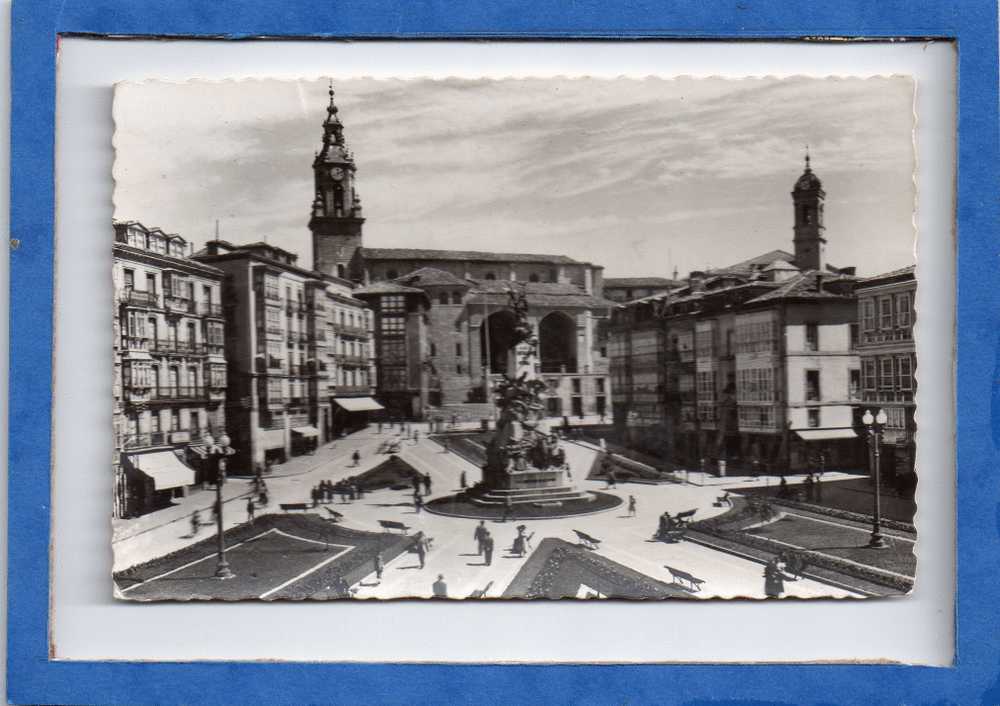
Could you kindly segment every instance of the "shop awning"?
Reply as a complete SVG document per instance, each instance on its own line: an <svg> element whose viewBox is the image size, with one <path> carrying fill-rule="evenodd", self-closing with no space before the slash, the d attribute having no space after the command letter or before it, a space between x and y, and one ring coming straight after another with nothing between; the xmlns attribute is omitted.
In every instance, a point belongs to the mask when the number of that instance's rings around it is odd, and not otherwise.
<svg viewBox="0 0 1000 706"><path fill-rule="evenodd" d="M372 411L384 409L383 406L370 397L356 397L346 398L334 397L334 401L341 407L348 412L366 411Z"/></svg>
<svg viewBox="0 0 1000 706"><path fill-rule="evenodd" d="M129 455L128 459L132 466L138 471L153 479L155 491L165 490L193 484L195 480L195 472L181 461L172 451L160 451L150 453Z"/></svg>
<svg viewBox="0 0 1000 706"><path fill-rule="evenodd" d="M292 428L292 432L308 438L314 437L318 437L318 429L315 427L306 425L306 426Z"/></svg>
<svg viewBox="0 0 1000 706"><path fill-rule="evenodd" d="M850 428L843 428L841 429L823 429L795 430L795 432L803 441L809 441L830 440L856 438L857 436L854 430Z"/></svg>

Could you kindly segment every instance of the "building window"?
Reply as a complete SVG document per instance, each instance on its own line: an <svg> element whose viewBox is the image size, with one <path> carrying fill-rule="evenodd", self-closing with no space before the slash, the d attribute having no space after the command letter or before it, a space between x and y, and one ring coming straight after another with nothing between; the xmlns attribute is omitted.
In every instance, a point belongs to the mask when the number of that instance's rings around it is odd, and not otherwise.
<svg viewBox="0 0 1000 706"><path fill-rule="evenodd" d="M384 336L402 336L404 333L404 321L403 317L395 316L382 317L381 324L381 331Z"/></svg>
<svg viewBox="0 0 1000 706"><path fill-rule="evenodd" d="M462 292L458 291L452 291L452 304L456 305L460 305L462 302Z"/></svg>
<svg viewBox="0 0 1000 706"><path fill-rule="evenodd" d="M737 380L737 397L739 401L758 402L768 402L774 400L774 383L773 370L768 368L739 369Z"/></svg>
<svg viewBox="0 0 1000 706"><path fill-rule="evenodd" d="M884 427L894 429L906 429L906 416L905 409L900 407L887 407L882 409L886 413L887 421Z"/></svg>
<svg viewBox="0 0 1000 706"><path fill-rule="evenodd" d="M485 275L485 279L488 280L494 280L497 278L496 277L495 273L491 272L487 272Z"/></svg>
<svg viewBox="0 0 1000 706"><path fill-rule="evenodd" d="M155 274L146 274L146 291L150 294L156 294L157 290L156 282L156 278Z"/></svg>
<svg viewBox="0 0 1000 706"><path fill-rule="evenodd" d="M265 298L276 301L280 299L280 294L278 278L270 275L265 275L264 280L264 292Z"/></svg>
<svg viewBox="0 0 1000 706"><path fill-rule="evenodd" d="M871 331L875 329L874 300L870 299L865 299L861 301L862 319L862 327L864 331Z"/></svg>
<svg viewBox="0 0 1000 706"><path fill-rule="evenodd" d="M713 358L713 331L709 329L697 331L695 335L695 339L696 357L701 358Z"/></svg>
<svg viewBox="0 0 1000 706"><path fill-rule="evenodd" d="M461 362L460 362L456 364L456 370L457 374L463 374L463 367Z"/></svg>
<svg viewBox="0 0 1000 706"><path fill-rule="evenodd" d="M859 326L856 322L849 324L849 350L856 350L859 342Z"/></svg>
<svg viewBox="0 0 1000 706"><path fill-rule="evenodd" d="M902 391L909 391L913 390L913 379L912 362L910 356L901 356L896 359L896 370L898 381L898 389Z"/></svg>
<svg viewBox="0 0 1000 706"><path fill-rule="evenodd" d="M882 330L887 330L893 328L893 305L891 297L884 297L879 300L880 313L879 320L879 328Z"/></svg>
<svg viewBox="0 0 1000 706"><path fill-rule="evenodd" d="M606 390L606 383L605 378L595 378L596 392L599 394L604 394Z"/></svg>
<svg viewBox="0 0 1000 706"><path fill-rule="evenodd" d="M807 410L807 423L808 427L812 428L816 428L820 426L820 408L812 408Z"/></svg>
<svg viewBox="0 0 1000 706"><path fill-rule="evenodd" d="M805 349L808 351L819 351L819 331L817 323L807 323L805 326Z"/></svg>
<svg viewBox="0 0 1000 706"><path fill-rule="evenodd" d="M531 273L529 276L529 282L531 282L535 283L539 282L539 277L537 273Z"/></svg>
<svg viewBox="0 0 1000 706"><path fill-rule="evenodd" d="M572 378L572 390L573 394L581 394L582 390L582 382L580 378Z"/></svg>
<svg viewBox="0 0 1000 706"><path fill-rule="evenodd" d="M380 359L382 363L389 365L396 364L398 365L406 363L405 341L400 338L395 340L386 340L382 342L380 353Z"/></svg>
<svg viewBox="0 0 1000 706"><path fill-rule="evenodd" d="M821 401L820 376L820 370L805 370L805 387L806 401Z"/></svg>
<svg viewBox="0 0 1000 706"><path fill-rule="evenodd" d="M860 398L861 380L861 371L858 369L849 369L849 400L857 400Z"/></svg>
<svg viewBox="0 0 1000 706"><path fill-rule="evenodd" d="M862 361L863 369L863 390L872 392L876 390L877 382L877 372L875 359L866 359Z"/></svg>
<svg viewBox="0 0 1000 706"><path fill-rule="evenodd" d="M436 347L435 343L431 342L429 345L429 353L430 357L435 357L436 355Z"/></svg>
<svg viewBox="0 0 1000 706"><path fill-rule="evenodd" d="M701 371L696 373L696 381L697 399L700 401L714 401L715 397L715 375L714 371Z"/></svg>
<svg viewBox="0 0 1000 706"><path fill-rule="evenodd" d="M403 295L389 295L381 297L381 307L383 311L394 311L401 312L405 310L405 301ZM340 322L343 323L343 318Z"/></svg>
<svg viewBox="0 0 1000 706"><path fill-rule="evenodd" d="M461 357L462 355L462 346L461 342L456 342L455 345L455 356L457 357Z"/></svg>
<svg viewBox="0 0 1000 706"><path fill-rule="evenodd" d="M902 328L909 327L911 320L911 301L909 293L903 293L896 296L897 320L897 326Z"/></svg>
<svg viewBox="0 0 1000 706"><path fill-rule="evenodd" d="M345 276L345 266L342 264L337 264L336 269L337 273L337 277L342 278L346 277Z"/></svg>
<svg viewBox="0 0 1000 706"><path fill-rule="evenodd" d="M892 390L894 385L893 374L893 359L890 357L884 357L879 359L879 389L884 390Z"/></svg>
<svg viewBox="0 0 1000 706"><path fill-rule="evenodd" d="M439 305L449 305L449 297L448 292L442 291L439 295Z"/></svg>
<svg viewBox="0 0 1000 706"><path fill-rule="evenodd" d="M126 291L132 291L135 286L135 274L134 270L128 269L124 269L124 286Z"/></svg>

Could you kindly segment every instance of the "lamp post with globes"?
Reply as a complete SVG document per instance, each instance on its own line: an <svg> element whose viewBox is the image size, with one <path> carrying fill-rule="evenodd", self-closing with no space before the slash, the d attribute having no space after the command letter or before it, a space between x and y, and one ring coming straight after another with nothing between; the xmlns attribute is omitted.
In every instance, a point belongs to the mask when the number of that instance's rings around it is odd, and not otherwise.
<svg viewBox="0 0 1000 706"><path fill-rule="evenodd" d="M867 429L869 444L872 450L872 457L874 481L873 527L868 547L875 549L885 549L887 545L881 531L880 502L880 449L882 433L887 420L884 410L879 410L877 415L873 416L870 410L866 410L861 420Z"/></svg>
<svg viewBox="0 0 1000 706"><path fill-rule="evenodd" d="M209 433L203 439L211 465L215 469L217 538L218 546L217 551L218 557L215 577L219 579L229 579L234 577L225 556L225 542L224 533L222 487L225 481L226 463L226 457L233 454L235 450L230 447L230 439L224 430L216 441Z"/></svg>

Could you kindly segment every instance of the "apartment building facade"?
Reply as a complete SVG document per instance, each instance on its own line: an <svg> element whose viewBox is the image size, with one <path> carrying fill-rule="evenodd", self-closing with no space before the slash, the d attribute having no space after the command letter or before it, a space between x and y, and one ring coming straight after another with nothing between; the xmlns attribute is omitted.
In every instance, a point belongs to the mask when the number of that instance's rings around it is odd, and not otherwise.
<svg viewBox="0 0 1000 706"><path fill-rule="evenodd" d="M114 223L115 359L115 393L114 422L116 449L113 465L115 473L115 516L134 516L160 507L195 483L207 480L203 466L204 448L199 442L205 433L217 434L226 428L227 367L224 347L226 327L222 303L222 271L188 258L188 245L181 236L132 221Z"/></svg>
<svg viewBox="0 0 1000 706"><path fill-rule="evenodd" d="M227 322L226 353L229 363L228 374L230 435L236 453L229 466L240 473L256 472L300 454L312 451L355 423L357 413L380 408L370 397L372 380L368 314L362 302L351 296L352 284L297 266L297 255L263 242L239 246L219 240L210 242L193 257L224 272ZM339 404L339 397L361 400Z"/></svg>
<svg viewBox="0 0 1000 706"><path fill-rule="evenodd" d="M857 289L860 338L858 349L861 367L861 406L875 413L880 409L886 412L887 421L882 436L882 469L888 481L914 473L915 458L917 366L914 336L916 287L915 267L911 266L862 280Z"/></svg>

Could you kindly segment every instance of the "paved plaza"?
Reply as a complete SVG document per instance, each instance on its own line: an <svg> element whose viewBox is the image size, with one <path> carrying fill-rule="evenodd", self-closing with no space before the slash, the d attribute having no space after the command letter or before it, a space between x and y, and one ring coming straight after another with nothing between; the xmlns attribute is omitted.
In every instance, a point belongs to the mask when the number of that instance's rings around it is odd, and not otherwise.
<svg viewBox="0 0 1000 706"><path fill-rule="evenodd" d="M730 510L716 502L722 489L767 484L767 479L690 477L690 483L622 484L608 489L603 481L576 479L583 489L619 496L623 504L604 512L565 518L486 521L496 545L490 564L479 552L473 535L478 521L416 511L409 490L385 488L346 503L339 500L294 513L280 514L280 504L306 503L311 507L310 490L322 480L336 481L361 474L386 460L386 441L395 440L398 457L433 481L429 500L458 493L463 472L469 485L479 481L479 468L428 437L426 425L412 424L420 439L403 438L398 431L369 427L275 469L267 480L270 502L249 525L245 507L253 485L245 479L231 479L224 488L224 517L230 561L238 578L229 583L210 579L216 561L214 524L192 535L191 515L196 509L208 524L215 491L196 490L172 507L115 526L115 566L122 598L237 597L241 598L330 597L330 586L306 580L326 572L350 578L350 594L361 600L432 596L434 582L442 575L449 598L502 597L514 583L531 585L531 557L546 540L555 541L568 573L552 583L573 588L569 575L600 574L605 591L589 586L583 577L571 595L598 597L606 595L614 577L641 575L660 585L677 587L676 571L698 580L698 591L683 591L698 598L764 597L763 559L753 552L727 551L695 541L663 542L652 540L660 513L695 510L695 520L706 521ZM844 584L807 578L785 583L786 597L845 597L863 595ZM598 450L586 444L567 443L568 460L573 469L591 468ZM589 562L565 550L579 547L579 531L600 541ZM863 532L828 521L813 521L812 527L829 527L836 538L863 540ZM530 550L522 557L510 552L521 523L532 538ZM415 534L423 533L430 545L421 568L419 555L406 549ZM384 564L382 579L377 580L372 551L364 537L377 538ZM387 532L382 522L401 523L407 531ZM281 517L301 524L300 529L279 526ZM627 512L629 494L637 498L634 517ZM330 538L336 532L350 534L351 540ZM141 576L144 586L121 577ZM351 459L356 450L362 458L356 467ZM342 516L335 524L330 509ZM827 474L827 483L839 474Z"/></svg>

